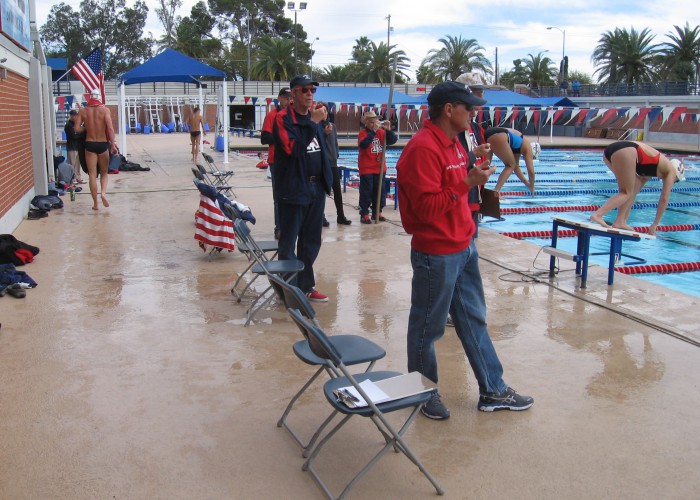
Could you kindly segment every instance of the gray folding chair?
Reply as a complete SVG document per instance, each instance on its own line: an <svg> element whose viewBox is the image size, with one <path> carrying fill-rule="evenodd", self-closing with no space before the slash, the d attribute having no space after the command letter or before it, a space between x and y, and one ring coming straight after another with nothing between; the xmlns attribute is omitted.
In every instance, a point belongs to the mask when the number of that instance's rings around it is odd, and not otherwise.
<svg viewBox="0 0 700 500"><path fill-rule="evenodd" d="M228 185L230 178L234 175L234 171L230 170L223 170L219 169L214 160L209 154L202 152L203 157L208 166L209 172L216 180L217 184L222 185Z"/></svg>
<svg viewBox="0 0 700 500"><path fill-rule="evenodd" d="M293 279L298 273L304 269L304 263L299 260L269 260L264 251L255 240L250 231L245 221L239 218L233 221L236 237L249 248L249 253L255 262L251 268L251 272L257 275L277 275L281 277L286 281ZM275 294L268 294L272 287L268 284L267 288L257 296L247 310L247 318L245 326L249 324L256 312L266 305L272 298Z"/></svg>
<svg viewBox="0 0 700 500"><path fill-rule="evenodd" d="M414 420L422 407L434 394L435 390L421 393L381 403L373 403L360 384L366 380L377 382L402 375L401 373L388 371L377 371L354 375L349 372L342 353L336 349L322 329L306 319L298 310L289 308L288 312L308 342L313 353L333 366L342 376L331 379L324 384L324 396L335 411L345 415L319 442L301 468L309 471L314 479L329 498L335 498L314 467L314 463L322 449L331 439L348 421L354 415L370 418L384 438L384 446L347 484L337 498L343 498L380 458L391 449L402 453L418 467L440 495L444 494L444 490L409 447L403 436ZM351 407L336 395L335 391L351 385L369 404L363 407ZM397 431L384 414L408 408L413 408L409 416ZM344 471L346 464L342 461Z"/></svg>
<svg viewBox="0 0 700 500"><path fill-rule="evenodd" d="M259 275L251 272L252 267L255 265L256 261L251 254L250 248L238 235L234 230L236 242L236 247L248 260L249 264L243 271L238 273L238 277L233 285L230 293L236 297L238 303L240 303L244 295ZM257 242L259 247L268 260L274 260L277 255L278 249L278 242L275 240L262 240ZM222 207L222 212L233 221L240 218L240 215L235 207L224 203ZM250 272L251 276L249 280L241 292L238 289L239 285ZM269 253L273 254L268 257Z"/></svg>
<svg viewBox="0 0 700 500"><path fill-rule="evenodd" d="M221 182L219 178L212 173L207 171L201 164L196 164L197 169L206 183L216 188L220 192L229 197L233 196L235 199L235 194L232 186Z"/></svg>
<svg viewBox="0 0 700 500"><path fill-rule="evenodd" d="M287 418L295 403L322 372L326 371L331 378L337 377L341 374L335 370L332 364L317 356L311 351L308 341L304 339L297 342L293 345L293 351L300 360L309 365L318 366L317 370L312 376L292 398L276 426L285 428L302 448L304 457L308 456L316 441L326 426L330 423L337 413L333 411L314 433L306 444L289 425ZM330 342L343 356L344 361L348 366L369 363L365 371L370 372L378 360L386 356L386 351L381 347L373 342L358 335L334 335L329 337ZM292 285L274 275L269 275L268 280L278 296L287 308L299 310L303 316L318 326L315 310L308 299L299 288Z"/></svg>

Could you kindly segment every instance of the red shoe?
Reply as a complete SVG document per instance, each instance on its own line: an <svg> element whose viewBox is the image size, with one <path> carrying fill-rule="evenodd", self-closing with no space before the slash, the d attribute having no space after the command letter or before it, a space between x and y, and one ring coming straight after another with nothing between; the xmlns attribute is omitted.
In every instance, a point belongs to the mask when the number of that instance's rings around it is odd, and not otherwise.
<svg viewBox="0 0 700 500"><path fill-rule="evenodd" d="M372 224L372 222L368 214L361 216L361 221L359 221L363 224Z"/></svg>
<svg viewBox="0 0 700 500"><path fill-rule="evenodd" d="M314 289L311 291L306 293L306 296L310 301L315 302L327 302L329 301L328 296L325 295L321 293Z"/></svg>

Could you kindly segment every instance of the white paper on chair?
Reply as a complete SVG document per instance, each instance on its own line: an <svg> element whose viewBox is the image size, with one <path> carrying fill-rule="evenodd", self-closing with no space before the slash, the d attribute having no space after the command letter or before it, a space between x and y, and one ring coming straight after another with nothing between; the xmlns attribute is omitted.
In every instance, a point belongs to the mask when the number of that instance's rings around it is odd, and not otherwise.
<svg viewBox="0 0 700 500"><path fill-rule="evenodd" d="M370 380L365 380L359 384L374 404L390 401L407 397L429 391L436 390L437 386L431 381L423 376L418 372L413 372L406 374L381 380L376 383ZM354 386L346 386L338 389L334 391L339 400L343 401L347 406L352 408L369 406Z"/></svg>

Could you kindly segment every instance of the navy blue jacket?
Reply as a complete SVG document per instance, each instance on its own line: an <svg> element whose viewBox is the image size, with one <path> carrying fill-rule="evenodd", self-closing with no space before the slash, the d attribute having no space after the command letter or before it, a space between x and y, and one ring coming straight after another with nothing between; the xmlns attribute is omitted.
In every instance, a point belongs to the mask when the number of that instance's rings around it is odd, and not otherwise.
<svg viewBox="0 0 700 500"><path fill-rule="evenodd" d="M275 146L275 167L272 174L275 182L275 189L278 202L297 205L305 205L311 203L312 199L307 164L307 148L312 142L315 136L321 150L322 165L321 180L325 193L330 194L333 178L325 141L325 135L320 125L310 120L310 114L302 115L295 112L291 105L277 113L273 129L273 134Z"/></svg>

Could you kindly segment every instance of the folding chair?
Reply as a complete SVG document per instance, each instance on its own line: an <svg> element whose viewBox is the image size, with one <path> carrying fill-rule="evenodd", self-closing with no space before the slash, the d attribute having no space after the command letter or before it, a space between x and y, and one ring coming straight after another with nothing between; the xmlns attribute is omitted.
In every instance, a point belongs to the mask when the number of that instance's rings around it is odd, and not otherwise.
<svg viewBox="0 0 700 500"><path fill-rule="evenodd" d="M217 189L217 191L221 192L225 195L230 198L231 196L235 197L235 193L233 191L233 187L227 184L221 183L219 179L210 172L209 172L200 164L196 164L196 167L200 174L203 181Z"/></svg>
<svg viewBox="0 0 700 500"><path fill-rule="evenodd" d="M251 268L251 272L257 275L256 278L261 275L277 275L284 278L285 282L293 279L298 273L304 269L304 263L299 260L269 260L264 251L255 240L244 220L238 218L233 221L235 233L240 242L244 243L249 250L248 254L256 261ZM256 312L266 305L274 295L266 293L272 288L269 284L266 289L257 296L247 310L247 318L245 326L249 324ZM246 288L250 288L250 282Z"/></svg>
<svg viewBox="0 0 700 500"><path fill-rule="evenodd" d="M327 433L314 448L309 457L303 465L301 469L309 471L314 479L329 498L334 497L315 469L314 462L323 448L336 433L354 415L370 418L386 441L381 449L348 483L337 498L343 498L351 489L386 452L393 448L397 452L401 452L419 468L440 495L444 494L444 490L409 447L402 437L415 419L421 408L435 393L436 389L381 403L373 403L360 384L368 379L376 383L402 374L397 372L385 371L378 371L352 375L349 371L342 355L333 345L322 329L305 319L298 310L289 308L290 315L308 341L310 348L315 355L329 363L343 375L327 381L324 385L324 393L327 400L334 410L344 414L342 420ZM367 406L359 407L351 407L337 397L334 391L351 386L368 402ZM402 426L397 431L384 414L412 407L412 411Z"/></svg>
<svg viewBox="0 0 700 500"><path fill-rule="evenodd" d="M253 267L256 262L251 254L251 250L238 234L234 230L237 249L248 259L249 265L242 272L238 273L238 277L231 289L231 293L236 299L239 304L248 289L259 275L255 274L247 284L242 291L238 292L238 287L240 283ZM278 248L278 242L275 240L262 240L257 242L260 249L266 256L266 260L273 260L277 256ZM222 212L233 221L241 217L235 207L224 204L222 207ZM267 257L267 253L272 253L272 256Z"/></svg>
<svg viewBox="0 0 700 500"><path fill-rule="evenodd" d="M220 170L214 161L213 157L206 153L202 152L202 155L209 169L209 173L216 179L219 185L224 185L228 184L229 180L234 174L235 172L231 170Z"/></svg>
<svg viewBox="0 0 700 500"><path fill-rule="evenodd" d="M338 412L332 412L329 416L314 433L308 442L304 443L287 422L287 418L294 404L322 372L326 371L331 378L340 376L331 363L315 355L311 350L307 340L300 340L293 345L293 350L296 356L306 364L319 367L313 375L291 399L276 426L285 428L302 448L304 457L308 456L314 444L325 427L330 423ZM348 366L370 363L364 372L370 372L378 360L386 356L386 351L381 347L373 342L358 335L334 335L328 338L331 343L342 355L345 362ZM319 327L315 311L308 299L300 289L273 275L269 275L268 280L280 299L286 307L299 310L304 317Z"/></svg>

